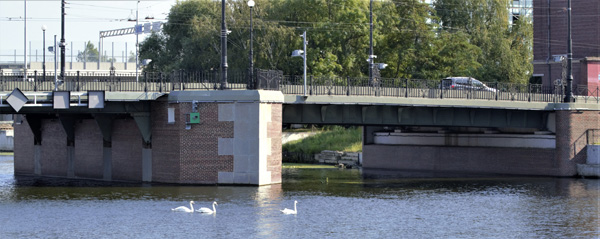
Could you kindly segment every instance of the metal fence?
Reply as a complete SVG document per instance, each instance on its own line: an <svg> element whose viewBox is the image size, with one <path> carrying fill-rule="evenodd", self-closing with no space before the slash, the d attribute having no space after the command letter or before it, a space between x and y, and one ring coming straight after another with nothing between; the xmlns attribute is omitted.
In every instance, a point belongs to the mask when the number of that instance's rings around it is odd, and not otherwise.
<svg viewBox="0 0 600 239"><path fill-rule="evenodd" d="M447 89L443 88L441 80L399 79L381 78L369 83L369 77L321 77L311 76L306 79L306 95L335 95L358 96L403 97L407 98L468 99L537 102L563 102L564 96L564 86L559 85L551 86L544 86L540 84L524 84L502 83L498 82L486 83L488 90L477 90L473 88L467 90ZM304 94L304 79L300 76L285 76L279 88L284 94ZM600 91L598 87L576 86L573 94L577 96L577 100L589 103L600 103Z"/></svg>
<svg viewBox="0 0 600 239"><path fill-rule="evenodd" d="M477 90L473 88L466 90L449 89L442 87L441 80L397 79L385 78L379 78L369 83L368 77L339 77L311 76L306 79L306 90L304 86L304 79L300 76L283 76L282 71L269 71L256 69L253 80L249 81L248 71L241 71L229 70L228 75L227 89L248 89L248 81L251 88L281 91L285 94L292 94L303 95L305 90L307 95L366 96L443 99L471 99L505 101L554 102L562 102L564 97L564 86L558 85L548 87L538 84L517 84L493 82L484 84L488 86L487 90ZM50 91L59 90L82 91L96 90L111 91L162 92L193 90L220 90L221 75L219 71L197 72L191 72L180 70L169 72L145 72L137 76L133 73L107 73L103 74L93 73L77 73L67 74L55 83L54 73L48 73L44 76L38 72L29 73L26 78L22 74L0 74L0 91L11 91L15 88L25 91ZM596 87L578 86L573 87L577 102L600 103L600 89Z"/></svg>

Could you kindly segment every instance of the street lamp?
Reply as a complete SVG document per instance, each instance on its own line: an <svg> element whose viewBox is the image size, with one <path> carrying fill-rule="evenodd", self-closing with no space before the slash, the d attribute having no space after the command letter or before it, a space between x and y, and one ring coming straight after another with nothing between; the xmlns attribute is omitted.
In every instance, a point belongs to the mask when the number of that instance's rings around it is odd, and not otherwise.
<svg viewBox="0 0 600 239"><path fill-rule="evenodd" d="M253 84L254 79L253 74L254 69L253 62L253 24L252 20L253 14L253 8L255 4L254 0L249 0L247 3L250 8L250 43L249 64L250 72L247 87L247 88L251 89L255 89L256 85Z"/></svg>
<svg viewBox="0 0 600 239"><path fill-rule="evenodd" d="M43 81L45 81L46 70L45 61L45 53L46 49L45 42L45 32L47 28L47 26L43 24L41 28L43 32L43 64Z"/></svg>
<svg viewBox="0 0 600 239"><path fill-rule="evenodd" d="M303 75L304 86L303 90L304 96L306 96L307 80L307 61L306 57L307 51L307 42L306 37L307 35L305 30L301 36L303 39L303 49L305 50L294 50L292 53L292 57L302 57L303 59L303 66L304 64Z"/></svg>
<svg viewBox="0 0 600 239"><path fill-rule="evenodd" d="M58 89L58 83L57 66L57 51L56 53L57 47L57 43L56 41L57 35L54 35L54 43L53 47L49 47L53 53L54 55L54 78L55 86L54 91L57 91Z"/></svg>
<svg viewBox="0 0 600 239"><path fill-rule="evenodd" d="M369 85L373 85L373 75L374 59L372 58L376 58L376 57L373 52L373 10L372 12L373 4L373 0L370 0L369 11L370 9L370 33L369 37L370 41L369 58Z"/></svg>
<svg viewBox="0 0 600 239"><path fill-rule="evenodd" d="M141 29L139 27L139 18L138 13L139 5L140 1L137 1L136 6L136 16L135 20L134 20L130 18L127 20L131 22L135 21L136 23L134 28L134 32L136 36L136 42L135 46L136 50L135 56L136 56L135 62L136 60L136 72L135 70L136 76L136 82L140 81L139 80L138 67L139 69L139 58L138 60L139 54L139 33Z"/></svg>
<svg viewBox="0 0 600 239"><path fill-rule="evenodd" d="M576 101L572 92L573 79L572 70L572 43L571 20L571 0L568 0L567 3L567 16L567 33L568 37L567 40L567 82L565 95L564 99L564 103L571 103Z"/></svg>
<svg viewBox="0 0 600 239"><path fill-rule="evenodd" d="M24 63L23 80L26 81L27 79L27 37L27 2L28 1L24 0L24 43Z"/></svg>
<svg viewBox="0 0 600 239"><path fill-rule="evenodd" d="M221 76L220 89L223 90L227 89L227 70L228 66L227 61L227 36L228 32L227 30L225 18L226 0L222 0L221 3L221 16L222 14L221 21Z"/></svg>

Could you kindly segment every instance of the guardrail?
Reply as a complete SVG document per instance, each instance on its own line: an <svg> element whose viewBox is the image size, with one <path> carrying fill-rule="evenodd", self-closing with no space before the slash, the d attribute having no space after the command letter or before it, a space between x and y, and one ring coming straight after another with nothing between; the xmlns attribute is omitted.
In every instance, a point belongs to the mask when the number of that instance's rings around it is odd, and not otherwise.
<svg viewBox="0 0 600 239"><path fill-rule="evenodd" d="M379 78L372 82L366 77L324 77L310 76L307 80L307 87L306 91L308 95L331 95L391 97L453 99L471 99L505 101L554 102L558 103L563 101L564 95L564 87L560 85L550 87L537 84L518 84L494 82L485 84L493 90L477 90L473 88L467 90L443 89L441 80L399 79ZM81 74L77 73L65 75L55 87L54 76L51 72L44 77L36 71L24 78L22 74L0 74L0 91L12 91L15 87L25 91L52 91L56 90L85 91L93 90L114 91L163 92L191 90L218 90L220 86L220 71L198 72L173 71L171 72L145 72L136 77L135 73L111 73L105 74L91 73ZM304 95L304 79L300 76L283 76L280 71L272 71L256 70L254 80L249 82L247 71L229 71L227 89L238 89L256 88L271 90L279 90L286 94ZM599 87L574 86L574 93L578 102L593 103L600 103L600 91Z"/></svg>

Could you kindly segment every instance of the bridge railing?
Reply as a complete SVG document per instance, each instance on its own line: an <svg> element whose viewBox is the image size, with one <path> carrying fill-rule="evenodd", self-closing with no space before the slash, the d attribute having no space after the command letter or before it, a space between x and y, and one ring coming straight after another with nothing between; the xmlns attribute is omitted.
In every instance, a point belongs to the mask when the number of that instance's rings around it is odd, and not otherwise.
<svg viewBox="0 0 600 239"><path fill-rule="evenodd" d="M538 84L520 84L493 82L485 82L486 87L477 88L473 87L460 89L444 88L441 80L406 79L394 78L375 78L372 82L366 77L309 76L306 80L306 95L333 95L421 98L495 100L512 101L549 102L562 102L564 97L564 86L560 85L550 86L545 86ZM137 76L133 73L67 73L55 87L54 72L47 72L45 76L38 72L29 72L26 78L21 74L0 73L0 91L12 91L15 87L25 91L52 91L56 90L87 91L91 90L120 91L164 92L190 90L219 90L221 77L220 71L194 72L180 70L169 72L145 72ZM280 71L268 71L256 70L251 88L257 86L262 89L279 90L286 94L304 94L304 81L302 76L283 76ZM598 86L589 87L575 84L573 93L578 102L595 103L600 103L600 91ZM229 70L227 89L247 89L249 80L247 71Z"/></svg>
<svg viewBox="0 0 600 239"><path fill-rule="evenodd" d="M563 86L544 86L537 84L524 84L502 83L497 82L489 83L484 83L488 86L484 88L455 89L443 88L441 80L404 79L384 78L376 78L371 83L367 77L323 77L309 76L307 80L307 95L336 95L359 96L403 97L410 98L469 99L492 100L515 101L546 102L562 102L563 98ZM280 86L280 90L285 94L303 94L303 78L300 76L285 76ZM577 95L583 95L585 101L596 101L600 100L597 90L588 90L584 87L580 87Z"/></svg>

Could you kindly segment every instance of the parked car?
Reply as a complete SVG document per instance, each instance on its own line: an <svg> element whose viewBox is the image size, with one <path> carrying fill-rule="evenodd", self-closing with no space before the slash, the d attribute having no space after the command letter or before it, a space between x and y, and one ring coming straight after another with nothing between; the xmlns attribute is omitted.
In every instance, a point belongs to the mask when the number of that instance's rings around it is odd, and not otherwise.
<svg viewBox="0 0 600 239"><path fill-rule="evenodd" d="M493 88L489 87L480 81L475 79L471 77L447 77L442 80L441 87L442 89L465 90L474 90L481 91L496 92L497 90Z"/></svg>

